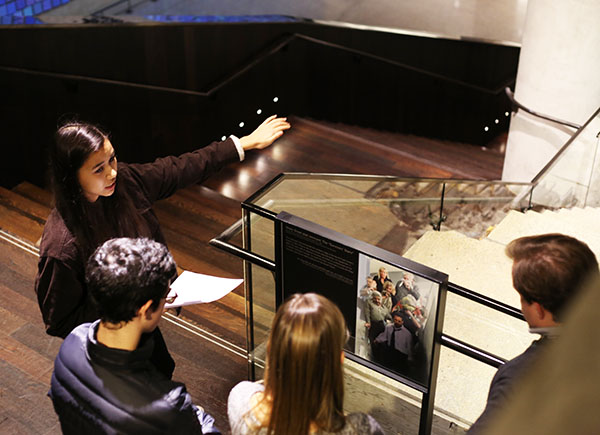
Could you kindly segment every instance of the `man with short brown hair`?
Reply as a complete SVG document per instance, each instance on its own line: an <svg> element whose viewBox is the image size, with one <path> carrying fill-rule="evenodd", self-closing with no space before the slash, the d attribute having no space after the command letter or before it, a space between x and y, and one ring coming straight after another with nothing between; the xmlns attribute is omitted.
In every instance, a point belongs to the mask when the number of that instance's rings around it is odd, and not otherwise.
<svg viewBox="0 0 600 435"><path fill-rule="evenodd" d="M594 254L586 244L574 238L560 234L546 234L519 238L513 241L506 247L506 254L513 260L512 275L514 288L519 293L521 301L521 310L529 326L530 332L540 334L541 338L533 343L525 352L501 366L491 382L486 408L469 430L469 434L481 433L488 429L490 422L499 409L503 407L512 394L515 383L533 366L540 355L540 351L559 334L562 315L574 300L585 281L598 275L598 263Z"/></svg>

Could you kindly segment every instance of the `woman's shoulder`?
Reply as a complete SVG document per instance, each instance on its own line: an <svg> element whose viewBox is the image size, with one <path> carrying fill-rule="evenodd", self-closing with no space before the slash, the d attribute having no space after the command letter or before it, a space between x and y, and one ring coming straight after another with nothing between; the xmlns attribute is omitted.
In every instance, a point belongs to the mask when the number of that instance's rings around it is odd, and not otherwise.
<svg viewBox="0 0 600 435"><path fill-rule="evenodd" d="M255 394L264 391L264 384L255 382L243 381L234 386L229 395L227 409L230 426L233 434L237 435L249 433L248 422L258 423L249 413L251 409L251 397Z"/></svg>
<svg viewBox="0 0 600 435"><path fill-rule="evenodd" d="M119 181L128 185L135 184L139 184L139 178L143 178L135 168L143 165L137 164L131 164L122 162L118 162L118 176L120 179Z"/></svg>
<svg viewBox="0 0 600 435"><path fill-rule="evenodd" d="M262 383L258 382L243 381L234 386L229 395L228 404L232 404L235 402L244 402L249 403L250 397L256 393L264 391L264 386Z"/></svg>
<svg viewBox="0 0 600 435"><path fill-rule="evenodd" d="M68 229L62 217L55 207L48 217L44 228L40 244L40 257L68 258L77 256L78 252L75 238Z"/></svg>
<svg viewBox="0 0 600 435"><path fill-rule="evenodd" d="M352 413L346 416L346 424L340 434L383 435L384 433L378 422L368 414L358 412L356 413Z"/></svg>

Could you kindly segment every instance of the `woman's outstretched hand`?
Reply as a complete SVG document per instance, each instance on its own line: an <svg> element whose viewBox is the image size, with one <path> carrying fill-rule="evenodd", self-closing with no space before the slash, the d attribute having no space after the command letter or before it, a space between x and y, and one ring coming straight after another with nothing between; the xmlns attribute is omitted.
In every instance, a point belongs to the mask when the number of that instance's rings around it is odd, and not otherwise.
<svg viewBox="0 0 600 435"><path fill-rule="evenodd" d="M261 149L265 148L272 144L278 138L283 135L284 131L290 128L290 124L287 122L287 118L277 118L275 114L269 117L254 130L250 135L240 138L240 141L244 150Z"/></svg>

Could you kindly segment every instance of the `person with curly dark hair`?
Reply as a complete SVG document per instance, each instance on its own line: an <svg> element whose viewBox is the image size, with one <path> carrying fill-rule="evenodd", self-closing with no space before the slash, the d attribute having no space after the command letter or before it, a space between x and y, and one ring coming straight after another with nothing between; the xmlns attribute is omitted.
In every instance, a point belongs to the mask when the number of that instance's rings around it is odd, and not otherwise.
<svg viewBox="0 0 600 435"><path fill-rule="evenodd" d="M184 385L170 380L150 360L155 339L152 333L158 325L166 302L173 302L177 296L169 288L176 274L176 265L167 248L161 243L145 238L118 238L107 241L93 253L87 265L86 280L91 298L97 306L100 318L94 322L79 325L66 337L57 355L49 394L59 418L63 434L76 434L116 433L123 434L188 434L219 433L214 424L214 419L200 407L194 404Z"/></svg>

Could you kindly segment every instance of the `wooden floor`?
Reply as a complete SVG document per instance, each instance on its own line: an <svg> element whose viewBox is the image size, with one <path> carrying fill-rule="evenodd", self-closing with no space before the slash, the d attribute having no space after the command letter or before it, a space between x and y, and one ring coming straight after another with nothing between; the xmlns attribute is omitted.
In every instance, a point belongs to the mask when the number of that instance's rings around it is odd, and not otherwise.
<svg viewBox="0 0 600 435"><path fill-rule="evenodd" d="M484 148L294 118L290 131L267 150L249 153L245 162L232 164L203 184L184 189L154 206L170 247L180 268L227 277L242 277L242 261L209 246L207 242L241 217L240 202L281 172L328 172L445 178L484 179L500 179L503 157L495 146ZM12 190L0 189L0 228L17 238L0 234L0 433L54 434L61 432L50 401L46 396L54 359L62 340L45 335L33 288L37 264L35 242L39 239L51 205L50 193L24 182ZM244 304L241 289L219 301L184 309L176 326L168 314L160 325L177 365L173 378L185 382L195 401L212 413L223 430L227 433L226 401L229 390L238 382L246 378Z"/></svg>

